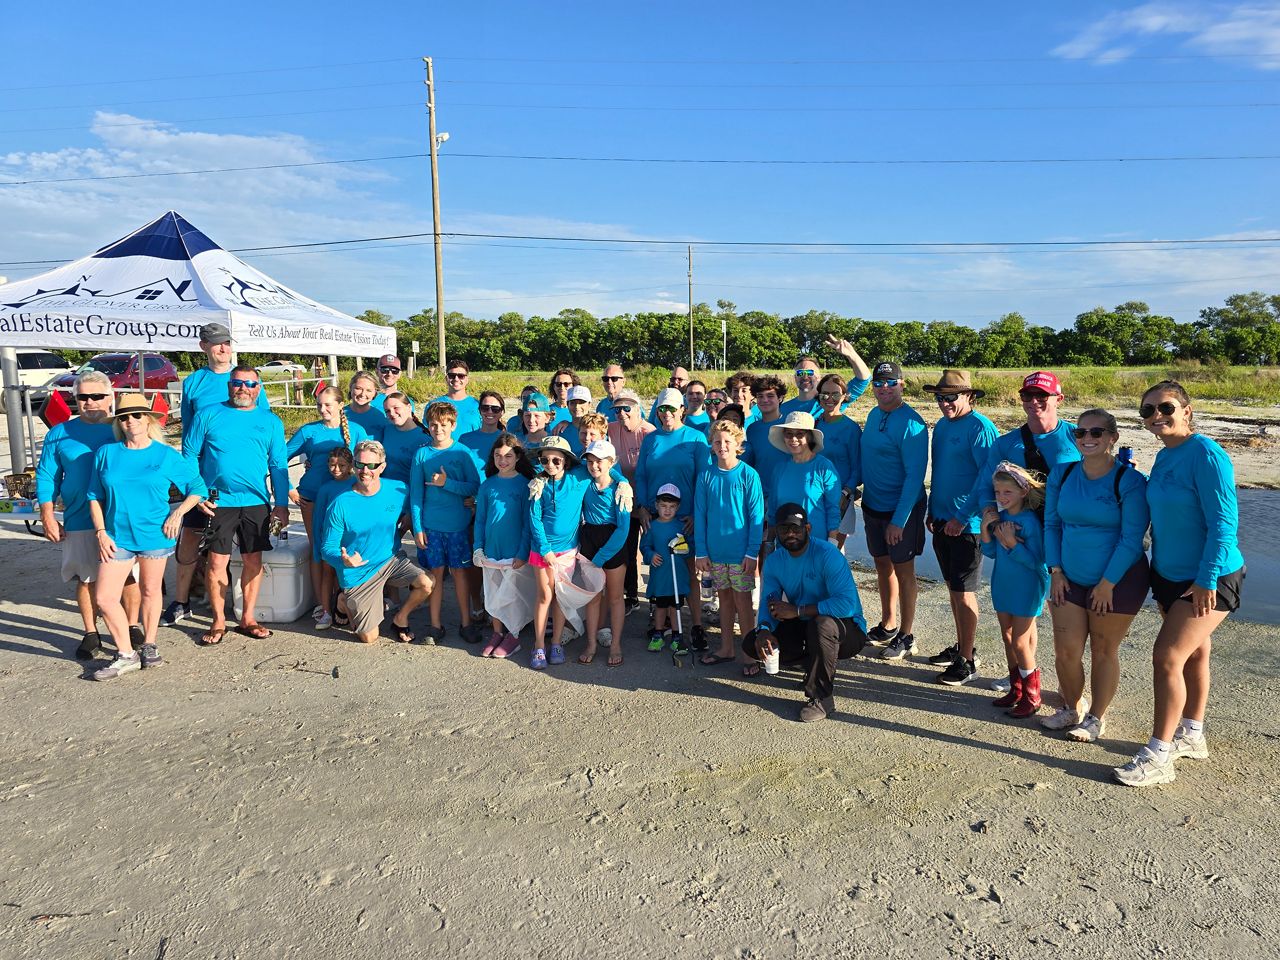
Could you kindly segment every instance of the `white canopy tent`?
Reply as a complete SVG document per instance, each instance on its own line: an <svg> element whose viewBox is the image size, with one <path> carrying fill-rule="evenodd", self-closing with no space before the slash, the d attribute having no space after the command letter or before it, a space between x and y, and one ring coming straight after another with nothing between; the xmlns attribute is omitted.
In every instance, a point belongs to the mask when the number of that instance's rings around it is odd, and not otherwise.
<svg viewBox="0 0 1280 960"><path fill-rule="evenodd" d="M215 320L229 326L235 350L295 355L376 357L396 351L395 330L361 321L319 303L277 282L219 246L172 210L131 234L83 258L35 277L0 285L0 347L30 347L125 351L189 351L197 349L199 327ZM10 400L16 399L14 363L4 363L4 387ZM15 417L20 404L10 402L10 441L21 428Z"/></svg>

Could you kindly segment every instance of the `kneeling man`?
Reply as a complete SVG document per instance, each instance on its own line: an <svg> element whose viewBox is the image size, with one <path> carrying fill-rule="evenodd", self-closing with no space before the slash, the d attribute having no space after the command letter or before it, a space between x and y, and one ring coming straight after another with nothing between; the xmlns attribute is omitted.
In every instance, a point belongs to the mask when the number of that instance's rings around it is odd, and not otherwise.
<svg viewBox="0 0 1280 960"><path fill-rule="evenodd" d="M823 719L834 712L833 684L838 659L856 656L866 643L866 625L860 601L848 564L840 550L825 540L811 540L807 513L802 506L790 502L778 508L773 526L780 549L774 551L765 566L761 588L762 605L757 628L743 641L746 655L759 661L778 649L782 663L807 661L805 692L808 699L798 715L803 723Z"/></svg>

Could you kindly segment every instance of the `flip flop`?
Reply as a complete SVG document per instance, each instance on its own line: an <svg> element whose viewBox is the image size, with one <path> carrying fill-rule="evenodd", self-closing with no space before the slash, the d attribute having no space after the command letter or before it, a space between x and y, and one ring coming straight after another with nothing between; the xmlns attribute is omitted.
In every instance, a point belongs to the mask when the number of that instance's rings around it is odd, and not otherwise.
<svg viewBox="0 0 1280 960"><path fill-rule="evenodd" d="M734 655L724 656L708 653L699 658L699 662L705 666L712 666L734 661L736 659Z"/></svg>
<svg viewBox="0 0 1280 960"><path fill-rule="evenodd" d="M204 633L199 640L200 645L207 646L217 645L221 643L226 632L226 628L219 628L215 629L211 629Z"/></svg>
<svg viewBox="0 0 1280 960"><path fill-rule="evenodd" d="M260 640L269 638L274 634L271 630L259 624L254 624L249 626L237 626L234 631L240 635L247 637L251 639Z"/></svg>
<svg viewBox="0 0 1280 960"><path fill-rule="evenodd" d="M402 626L396 624L392 620L391 625L395 641L401 643L412 643L416 642L416 637L408 625Z"/></svg>
<svg viewBox="0 0 1280 960"><path fill-rule="evenodd" d="M616 655L611 654L608 659L607 664L610 667L615 667L620 666L623 662L623 658L620 654L615 656Z"/></svg>
<svg viewBox="0 0 1280 960"><path fill-rule="evenodd" d="M750 663L743 667L742 673L744 677L756 677L761 671L761 666L757 663Z"/></svg>
<svg viewBox="0 0 1280 960"><path fill-rule="evenodd" d="M584 665L591 664L595 658L595 652L593 652L589 655L585 652L577 657L577 662Z"/></svg>

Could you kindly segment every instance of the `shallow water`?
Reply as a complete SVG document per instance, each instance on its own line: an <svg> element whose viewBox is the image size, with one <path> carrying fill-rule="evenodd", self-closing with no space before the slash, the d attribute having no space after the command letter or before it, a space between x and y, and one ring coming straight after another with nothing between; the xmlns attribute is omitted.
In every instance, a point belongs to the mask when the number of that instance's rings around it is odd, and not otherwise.
<svg viewBox="0 0 1280 960"><path fill-rule="evenodd" d="M1280 491L1252 489L1238 491L1240 548L1245 557L1248 572L1243 592L1242 606L1235 618L1266 624L1280 624L1280 552ZM865 566L872 566L860 520L858 532L846 541L845 554ZM941 580L941 575L931 544L927 542L924 555L917 559L917 573L926 579ZM984 563L984 582L989 582L990 560Z"/></svg>

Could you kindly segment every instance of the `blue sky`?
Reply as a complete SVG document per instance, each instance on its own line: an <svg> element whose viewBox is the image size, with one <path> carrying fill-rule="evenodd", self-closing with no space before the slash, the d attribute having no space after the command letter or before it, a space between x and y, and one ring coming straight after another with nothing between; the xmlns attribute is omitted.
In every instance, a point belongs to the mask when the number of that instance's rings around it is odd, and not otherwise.
<svg viewBox="0 0 1280 960"><path fill-rule="evenodd" d="M877 319L948 319L979 326L1010 310L1058 327L1095 305L1139 299L1184 321L1234 291L1280 289L1280 242L1120 247L728 247L714 241L890 244L1280 237L1276 159L1082 163L939 163L935 161L1280 156L1280 7L1265 3L881 4L373 4L315 3L185 5L63 3L54 27L29 4L4 14L9 68L0 84L0 181L130 178L0 186L0 274L15 280L43 269L18 262L79 257L173 207L227 248L303 243L430 231L428 163L413 159L174 177L131 175L425 153L428 142L421 56L435 57L438 87L443 228L450 233L694 242L695 300L791 314L814 308ZM445 242L446 308L482 317L583 307L599 314L685 308L685 246L454 237ZM274 277L350 313L373 307L400 318L435 302L430 241L245 256ZM671 164L657 160L906 161L853 164ZM636 163L492 159L467 154L632 158Z"/></svg>

